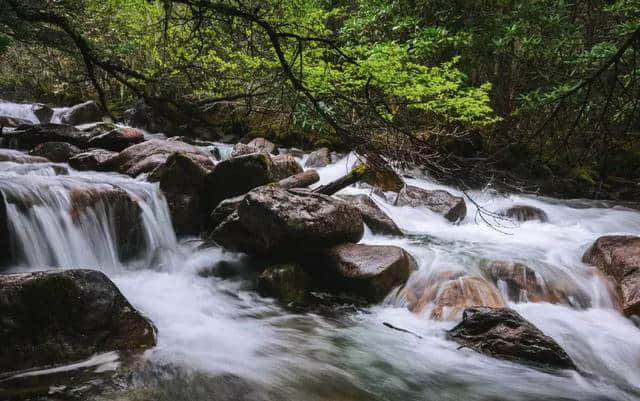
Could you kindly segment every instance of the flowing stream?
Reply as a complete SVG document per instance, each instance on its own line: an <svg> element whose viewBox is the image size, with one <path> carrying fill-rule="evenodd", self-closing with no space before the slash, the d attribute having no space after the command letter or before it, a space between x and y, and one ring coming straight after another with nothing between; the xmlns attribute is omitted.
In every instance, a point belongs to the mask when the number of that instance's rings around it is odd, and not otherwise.
<svg viewBox="0 0 640 401"><path fill-rule="evenodd" d="M252 282L258 271L246 257L213 248L201 248L195 239L175 239L165 201L157 185L115 174L74 171L62 163L25 163L0 162L0 192L8 200L7 214L14 237L11 247L20 259L9 271L83 267L102 270L114 281L131 303L154 322L158 330L158 344L125 371L126 360L113 353L95 356L91 360L60 369L28 373L32 376L55 374L48 383L51 394L91 387L86 399L151 400L599 400L640 400L640 330L615 310L606 282L580 259L589 245L602 234L640 234L640 212L590 201L569 202L521 195L500 196L489 190L468 193L485 211L496 211L516 203L542 208L550 221L517 223L488 217L490 225L482 221L473 202L467 202L468 216L458 224L451 224L442 217L422 209L391 206L374 195L376 202L408 235L404 238L392 238L365 233L362 243L399 245L413 254L420 266L410 281L441 271L460 271L477 276L484 260L518 261L533 269L543 280L559 282L581 295L581 307L525 302L508 304L548 335L554 338L576 362L582 372L547 372L481 355L445 339L445 331L456 325L456 321L436 321L409 311L402 297L390 297L382 304L370 307L346 307L335 310L292 310L257 295ZM78 212L74 193L122 190L141 207L143 228L141 252L123 264L113 233L117 228L108 202L97 202ZM355 160L350 156L319 170L322 184L342 175ZM410 178L407 183L426 188L443 188L457 195L461 192L420 178ZM23 107L3 105L0 114L30 119ZM422 338L389 329L382 324L387 322L419 334ZM87 380L72 384L79 371L89 375ZM369 193L367 189L347 188L344 193ZM0 380L20 384L24 376Z"/></svg>

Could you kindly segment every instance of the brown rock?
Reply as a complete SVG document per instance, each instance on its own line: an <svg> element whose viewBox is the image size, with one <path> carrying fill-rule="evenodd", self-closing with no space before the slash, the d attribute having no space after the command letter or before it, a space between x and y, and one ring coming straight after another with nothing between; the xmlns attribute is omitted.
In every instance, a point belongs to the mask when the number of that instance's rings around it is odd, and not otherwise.
<svg viewBox="0 0 640 401"><path fill-rule="evenodd" d="M386 235L403 236L402 232L391 218L383 212L371 198L367 195L338 195L338 197L346 201L359 209L366 225L370 228L373 233Z"/></svg>
<svg viewBox="0 0 640 401"><path fill-rule="evenodd" d="M441 272L426 278L410 283L404 291L408 302L409 309L416 313L429 312L431 318L438 320L452 320L457 319L465 308L473 306L484 306L501 307L506 305L497 288L481 278L468 276L461 272Z"/></svg>
<svg viewBox="0 0 640 401"><path fill-rule="evenodd" d="M118 155L118 153L102 149L90 149L86 151L79 153L71 157L68 161L70 166L75 169L81 171L85 171L89 170L96 171L107 171L111 169L111 163Z"/></svg>
<svg viewBox="0 0 640 401"><path fill-rule="evenodd" d="M397 206L410 206L416 208L424 207L434 212L443 215L448 221L455 222L463 219L466 215L466 205L463 198L455 196L443 190L427 190L413 186L406 186L400 193L396 201Z"/></svg>
<svg viewBox="0 0 640 401"><path fill-rule="evenodd" d="M327 282L328 287L335 291L341 291L360 296L371 302L377 302L382 300L395 288L405 283L412 272L417 269L417 263L411 255L401 248L393 246L385 246L354 244L342 244L323 251L322 264L318 269L323 269L322 275L335 276Z"/></svg>
<svg viewBox="0 0 640 401"><path fill-rule="evenodd" d="M640 237L634 236L604 236L597 239L593 245L589 248L583 257L583 262L594 265L609 277L616 286L624 314L628 316L636 315L640 314Z"/></svg>
<svg viewBox="0 0 640 401"><path fill-rule="evenodd" d="M106 133L94 136L88 141L88 146L119 152L130 146L144 141L144 134L141 130L134 128L118 128Z"/></svg>
<svg viewBox="0 0 640 401"><path fill-rule="evenodd" d="M277 180L281 180L286 178L303 172L303 168L292 156L288 155L280 155L272 157L275 167L274 173Z"/></svg>

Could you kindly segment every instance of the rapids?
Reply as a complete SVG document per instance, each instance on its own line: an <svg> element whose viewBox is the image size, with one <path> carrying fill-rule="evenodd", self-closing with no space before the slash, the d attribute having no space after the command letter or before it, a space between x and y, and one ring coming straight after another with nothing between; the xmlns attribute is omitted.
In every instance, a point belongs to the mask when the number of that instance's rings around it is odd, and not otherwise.
<svg viewBox="0 0 640 401"><path fill-rule="evenodd" d="M77 172L63 164L0 162L0 191L6 198L18 198L33 205L27 209L8 204L7 215L16 240L12 244L21 259L7 271L81 267L102 270L114 281L131 303L154 322L158 330L158 345L134 363L111 353L63 368L0 378L0 389L25 386L25 379L42 376L53 394L87 390L79 399L158 400L509 400L640 400L640 333L634 323L615 310L603 280L580 261L585 250L597 237L607 234L640 234L640 212L589 201L572 202L522 195L499 195L488 189L467 194L486 211L496 211L516 203L536 206L547 212L550 221L518 223L487 217L491 225L482 220L475 204L467 200L468 216L456 226L432 212L406 207L393 207L374 196L375 201L408 235L404 238L392 238L365 233L363 243L399 245L412 253L420 265L411 280L439 271L464 271L476 276L482 260L512 260L526 264L543 278L561 280L587 296L589 307L582 309L543 303L512 303L508 304L554 339L568 352L582 372L548 372L484 356L446 340L444 332L456 322L431 320L407 311L405 299L390 296L383 304L365 308L348 306L337 310L290 310L257 295L252 284L257 269L246 257L213 248L202 248L196 239L176 239L164 198L157 185L111 173ZM136 259L124 263L119 260L108 205L100 204L82 214L79 224L72 221L71 192L106 187L123 190L143 208L144 250ZM352 154L332 165L319 169L322 184L344 174L355 159ZM30 119L25 106L1 104L0 114ZM459 191L416 176L407 183L426 188L443 188L457 195ZM421 338L385 328L384 321L419 334ZM351 188L345 193L369 193L367 189Z"/></svg>

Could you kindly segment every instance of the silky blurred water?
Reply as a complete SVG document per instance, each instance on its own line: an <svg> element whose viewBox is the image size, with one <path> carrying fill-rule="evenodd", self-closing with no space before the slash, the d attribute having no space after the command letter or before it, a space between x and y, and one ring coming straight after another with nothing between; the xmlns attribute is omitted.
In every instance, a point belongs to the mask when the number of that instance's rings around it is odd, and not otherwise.
<svg viewBox="0 0 640 401"><path fill-rule="evenodd" d="M24 258L9 270L24 271L46 267L63 268L83 267L102 270L115 282L131 303L154 322L158 330L158 344L123 374L123 364L112 354L69 368L70 373L53 376L50 386L64 389L77 370L127 376L119 385L102 384L86 399L153 400L613 400L640 400L640 330L615 309L605 282L580 260L587 247L602 234L640 234L640 213L630 209L597 207L595 202L572 203L519 195L501 196L489 191L467 194L487 211L497 211L517 203L541 207L549 216L549 222L481 221L472 202L467 202L468 216L457 225L427 210L392 206L373 194L374 201L409 235L401 239L374 235L367 229L363 243L400 245L416 258L420 267L411 280L441 271L459 271L479 276L482 261L497 260L522 262L548 281L561 281L587 295L590 306L585 309L542 303L509 304L567 350L581 371L547 372L481 355L445 339L445 331L455 325L457 321L436 321L410 312L401 300L391 298L375 307L353 307L338 311L288 309L255 293L253 281L261 267L241 255L203 247L194 239L176 239L163 196L157 185L115 174L80 172L70 170L62 176L51 162L31 165L0 161L0 190L4 195L32 200L33 208L9 207L7 212ZM124 263L119 260L109 213L98 208L85 215L80 226L71 222L69 192L104 187L123 189L141 205L146 243L142 256ZM323 184L344 174L356 158L351 155L319 171ZM415 177L407 183L430 189L444 187ZM384 327L384 321L419 334L421 338ZM344 193L371 193L367 188L347 188ZM14 378L0 383L23 383ZM455 194L464 195L453 188L443 188Z"/></svg>

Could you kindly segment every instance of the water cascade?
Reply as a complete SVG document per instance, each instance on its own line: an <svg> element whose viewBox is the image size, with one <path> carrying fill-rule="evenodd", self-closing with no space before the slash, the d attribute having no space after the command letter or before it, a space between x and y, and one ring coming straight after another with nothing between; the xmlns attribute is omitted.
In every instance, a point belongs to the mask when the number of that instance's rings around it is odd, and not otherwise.
<svg viewBox="0 0 640 401"><path fill-rule="evenodd" d="M89 383L108 399L202 400L215 399L276 400L433 400L454 399L477 400L640 400L640 329L616 310L607 281L580 260L587 247L602 234L640 234L640 211L588 201L573 202L521 195L500 195L488 190L468 193L485 211L498 211L518 203L538 207L548 214L548 222L497 220L488 225L478 218L477 205L467 201L467 218L454 225L439 215L418 208L393 206L374 194L373 199L407 235L401 238L365 233L364 243L398 245L410 252L420 264L404 289L389 296L382 304L364 308L352 307L330 313L291 310L256 294L253 284L256 272L248 258L213 247L200 247L201 242L188 238L177 240L172 228L167 205L158 185L112 173L78 172L63 164L24 161L20 152L2 150L0 166L0 192L12 243L0 243L8 257L5 272L81 267L105 271L134 306L152 320L158 329L158 345L144 355L126 386ZM545 296L552 294L557 302L536 302L536 292L510 294L507 278L496 278L495 287L502 299L561 345L580 367L581 372L548 372L463 350L444 336L457 321L431 319L429 305L420 313L411 313L409 292L433 288L435 298L443 289L443 280L487 277L487 271L504 266L496 263L522 264L518 272ZM86 369L92 375L107 371L116 376L121 362L113 353L67 367L71 371ZM355 159L352 154L320 170L321 185L345 173ZM2 104L0 113L34 121L27 105ZM427 189L443 188L460 196L461 192L416 175L406 182ZM51 370L0 380L0 389L18 385L34 375L51 375ZM50 391L70 386L57 369ZM388 329L384 321L409 330L420 337ZM371 194L368 188L350 187L343 192ZM461 291L469 290L469 280L460 282Z"/></svg>

